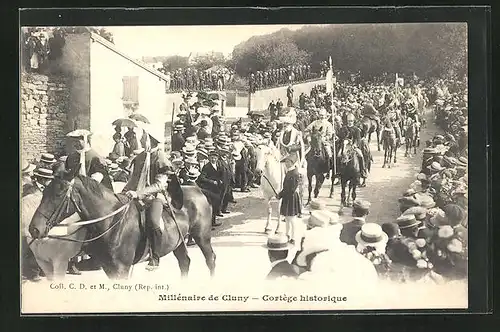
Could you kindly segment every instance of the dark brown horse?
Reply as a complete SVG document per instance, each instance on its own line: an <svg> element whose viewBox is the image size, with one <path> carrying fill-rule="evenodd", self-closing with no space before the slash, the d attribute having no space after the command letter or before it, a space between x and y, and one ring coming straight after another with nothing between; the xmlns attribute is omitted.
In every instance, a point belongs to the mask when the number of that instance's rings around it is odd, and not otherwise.
<svg viewBox="0 0 500 332"><path fill-rule="evenodd" d="M398 141L396 138L396 134L395 129L392 124L389 118L385 118L384 122L384 126L381 139L384 150L384 162L382 167L385 168L386 164L391 169L392 157L394 154L394 163L398 162L397 161L396 154L398 146Z"/></svg>
<svg viewBox="0 0 500 332"><path fill-rule="evenodd" d="M36 239L46 238L50 229L75 212L85 221L84 226L88 233L85 243L85 250L89 255L98 260L107 276L112 279L127 279L132 266L146 259L148 252L146 230L138 203L111 191L89 177L75 176L77 171L72 174L67 173L54 179L45 189L42 200L31 221L29 231L32 237ZM180 186L178 179L174 176L170 181L166 196L176 197L172 201L171 213L164 209L163 218L164 224L161 257L173 252L178 261L182 277L186 277L189 271L190 259L183 241L187 233L191 234L205 256L206 262L212 276L215 270L215 255L211 243L211 207L202 191L196 186Z"/></svg>
<svg viewBox="0 0 500 332"><path fill-rule="evenodd" d="M408 117L404 120L403 125L403 135L405 138L405 145L406 147L404 156L407 157L408 155L408 151L411 151L412 147L413 149L413 154L417 154L416 147L419 145L417 141L418 139L418 130L416 122L410 117Z"/></svg>
<svg viewBox="0 0 500 332"><path fill-rule="evenodd" d="M350 140L344 140L342 143L341 153L341 157L339 161L340 176L342 189L341 194L341 212L343 207L351 205L350 198L354 201L357 197L356 190L360 180L360 168L358 156ZM349 192L346 197L346 187L348 182L349 184Z"/></svg>
<svg viewBox="0 0 500 332"><path fill-rule="evenodd" d="M378 151L381 151L380 146L380 134L381 130L379 123L375 120L367 116L364 116L361 122L362 126L362 130L365 134L366 139L367 137L368 145L370 142L372 133L374 132L376 133L377 141L377 147Z"/></svg>
<svg viewBox="0 0 500 332"><path fill-rule="evenodd" d="M329 159L325 150L325 146L322 140L322 136L321 134L322 128L319 129L313 128L310 138L310 148L305 156L307 163L308 192L308 204L311 200L312 184L312 179L314 176L316 180L314 192L314 198L318 197L320 189L324 182L325 178L325 173L329 173L333 166L333 158ZM331 194L333 194L333 184L332 187ZM335 175L335 172L331 173Z"/></svg>

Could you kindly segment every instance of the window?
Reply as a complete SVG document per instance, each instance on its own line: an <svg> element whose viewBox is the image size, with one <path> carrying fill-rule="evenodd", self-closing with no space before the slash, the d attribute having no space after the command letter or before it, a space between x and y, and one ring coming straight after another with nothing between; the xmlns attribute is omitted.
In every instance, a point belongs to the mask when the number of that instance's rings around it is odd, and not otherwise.
<svg viewBox="0 0 500 332"><path fill-rule="evenodd" d="M137 76L126 76L124 77L123 78L123 95L122 97L124 104L131 104L136 105L139 103L138 96L138 91L139 87L138 85L139 81L139 77Z"/></svg>

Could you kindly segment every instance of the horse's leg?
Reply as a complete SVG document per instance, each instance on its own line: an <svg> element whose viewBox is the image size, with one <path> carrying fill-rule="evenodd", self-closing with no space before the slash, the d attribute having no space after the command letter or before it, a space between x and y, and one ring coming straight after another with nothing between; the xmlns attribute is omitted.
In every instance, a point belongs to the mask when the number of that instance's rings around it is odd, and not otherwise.
<svg viewBox="0 0 500 332"><path fill-rule="evenodd" d="M393 152L394 154L394 164L398 163L397 162L397 156L396 158L398 146L397 144Z"/></svg>
<svg viewBox="0 0 500 332"><path fill-rule="evenodd" d="M317 198L319 194L320 189L325 179L325 178L324 174L316 174L316 180L314 192L314 197Z"/></svg>
<svg viewBox="0 0 500 332"><path fill-rule="evenodd" d="M352 187L352 199L353 203L355 201L357 196L356 191L357 186L358 182L358 179L353 180L355 181L351 181Z"/></svg>
<svg viewBox="0 0 500 332"><path fill-rule="evenodd" d="M387 157L388 151L387 151L388 149L385 143L384 144L384 159L383 163L382 168L385 168L386 167Z"/></svg>
<svg viewBox="0 0 500 332"><path fill-rule="evenodd" d="M313 175L308 171L307 173L308 183L308 200L306 205L310 203L311 199L312 185L312 179Z"/></svg>
<svg viewBox="0 0 500 332"><path fill-rule="evenodd" d="M345 191L347 182L341 175L341 205L342 207L346 206L346 195Z"/></svg>
<svg viewBox="0 0 500 332"><path fill-rule="evenodd" d="M204 255L207 266L209 268L211 277L214 277L215 273L215 267L216 255L212 247L210 237L210 231L208 231L207 234L203 234L197 233L192 236ZM186 254L187 257L187 251ZM175 250L174 253L175 255Z"/></svg>
<svg viewBox="0 0 500 332"><path fill-rule="evenodd" d="M408 152L409 146L411 151L411 143L410 139L409 139L405 137L405 152L404 156L407 157L408 157Z"/></svg>
<svg viewBox="0 0 500 332"><path fill-rule="evenodd" d="M381 133L379 128L377 127L376 133L377 135L377 147L378 151L381 151L380 145L381 141L380 143L381 138L380 135Z"/></svg>
<svg viewBox="0 0 500 332"><path fill-rule="evenodd" d="M178 263L181 273L181 278L185 278L188 276L190 264L190 259L187 251L187 247L183 244L180 244L173 252L175 256L178 261Z"/></svg>
<svg viewBox="0 0 500 332"><path fill-rule="evenodd" d="M60 258L62 257L56 257L52 262L52 274L49 278L49 275L46 275L48 280L61 280L65 277L68 266L68 259Z"/></svg>
<svg viewBox="0 0 500 332"><path fill-rule="evenodd" d="M271 229L270 225L272 214L272 210L271 199L269 199L267 203L268 205L267 212L268 210L267 220L265 228L265 233L267 233L271 231Z"/></svg>
<svg viewBox="0 0 500 332"><path fill-rule="evenodd" d="M331 185L330 189L329 198L332 198L334 193L334 185L336 177L336 167L334 159L332 157L332 170Z"/></svg>

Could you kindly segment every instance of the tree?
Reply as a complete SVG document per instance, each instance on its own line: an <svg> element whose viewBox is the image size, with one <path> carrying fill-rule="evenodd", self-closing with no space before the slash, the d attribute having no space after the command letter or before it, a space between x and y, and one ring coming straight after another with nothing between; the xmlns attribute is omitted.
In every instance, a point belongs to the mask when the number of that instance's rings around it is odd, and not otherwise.
<svg viewBox="0 0 500 332"><path fill-rule="evenodd" d="M188 57L185 57L177 55L172 55L174 56L169 56L164 58L162 62L163 62L163 66L166 71L174 71L181 68L186 68L188 65Z"/></svg>
<svg viewBox="0 0 500 332"><path fill-rule="evenodd" d="M222 52L210 52L212 53L201 54L203 55L198 55L192 59L192 63L194 67L195 67L199 70L206 70L214 66L218 66L219 65L224 66L226 61L226 60Z"/></svg>

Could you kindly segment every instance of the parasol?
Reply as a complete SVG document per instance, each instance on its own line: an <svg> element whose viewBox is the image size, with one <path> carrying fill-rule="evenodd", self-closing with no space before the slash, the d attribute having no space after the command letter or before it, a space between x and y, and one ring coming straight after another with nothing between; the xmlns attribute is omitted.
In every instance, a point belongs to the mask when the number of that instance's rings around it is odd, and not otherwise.
<svg viewBox="0 0 500 332"><path fill-rule="evenodd" d="M115 126L126 127L133 128L137 127L137 125L134 120L127 118L121 118L112 122L112 125Z"/></svg>
<svg viewBox="0 0 500 332"><path fill-rule="evenodd" d="M149 124L150 122L145 116L137 113L133 114L132 113L129 117L130 119L138 121Z"/></svg>

